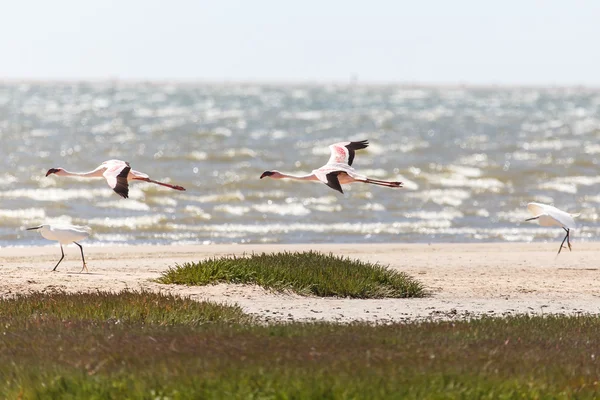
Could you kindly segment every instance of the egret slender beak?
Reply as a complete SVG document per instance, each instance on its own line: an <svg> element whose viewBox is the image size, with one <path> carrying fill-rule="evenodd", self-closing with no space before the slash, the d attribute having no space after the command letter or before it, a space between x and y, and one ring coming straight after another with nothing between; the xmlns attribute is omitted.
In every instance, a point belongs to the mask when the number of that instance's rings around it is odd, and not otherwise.
<svg viewBox="0 0 600 400"><path fill-rule="evenodd" d="M539 216L535 217L534 217L526 219L525 221L529 221L537 219L539 219Z"/></svg>
<svg viewBox="0 0 600 400"><path fill-rule="evenodd" d="M43 226L38 226L36 227L26 228L26 230L36 230L41 228Z"/></svg>

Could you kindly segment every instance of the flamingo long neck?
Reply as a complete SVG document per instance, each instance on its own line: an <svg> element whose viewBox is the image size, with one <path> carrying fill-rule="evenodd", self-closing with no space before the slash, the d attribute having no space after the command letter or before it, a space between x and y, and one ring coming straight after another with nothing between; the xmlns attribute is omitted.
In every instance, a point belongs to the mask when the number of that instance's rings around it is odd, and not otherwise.
<svg viewBox="0 0 600 400"><path fill-rule="evenodd" d="M317 181L318 179L313 173L304 175L295 175L283 173L280 172L279 175L281 176L277 177L280 179L285 178L297 180L304 180Z"/></svg>
<svg viewBox="0 0 600 400"><path fill-rule="evenodd" d="M56 175L61 176L65 176L86 177L102 177L104 172L105 168L101 167L103 168L97 168L94 170L87 172L72 172L62 169L57 172L56 171Z"/></svg>

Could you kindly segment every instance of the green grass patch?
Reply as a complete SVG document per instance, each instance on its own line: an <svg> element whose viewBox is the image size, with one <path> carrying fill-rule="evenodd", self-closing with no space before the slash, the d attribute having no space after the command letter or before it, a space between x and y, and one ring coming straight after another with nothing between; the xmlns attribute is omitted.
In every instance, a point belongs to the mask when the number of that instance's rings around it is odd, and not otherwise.
<svg viewBox="0 0 600 400"><path fill-rule="evenodd" d="M163 273L158 282L166 284L195 285L204 285L220 283L249 284L256 284L268 289L280 291L292 291L300 294L328 297L334 296L356 298L386 298L424 297L425 293L423 285L406 274L383 266L330 254L326 255L318 252L311 251L307 252L288 252L269 254L253 254L247 257L228 256L208 259L176 266Z"/></svg>
<svg viewBox="0 0 600 400"><path fill-rule="evenodd" d="M88 321L121 324L172 325L183 325L192 326L213 322L249 322L250 318L238 305L227 305L204 301L200 302L163 293L125 291L117 293L99 291L95 293L68 293L59 291L52 293L34 293L27 295L19 295L6 299L0 299L0 319L22 324L41 324L52 321Z"/></svg>
<svg viewBox="0 0 600 400"><path fill-rule="evenodd" d="M314 323L258 324L226 306L218 306L207 324L202 310L186 304L188 300L148 293L123 293L117 294L39 294L0 301L0 398L45 399L59 398L120 399L220 399L243 398L282 399L467 399L475 398L536 399L599 398L600 319L591 316L569 317L515 317L504 319L487 318L473 321L381 325ZM117 309L150 309L156 306L139 307L150 302L170 310L180 317L128 318L126 323L117 323L116 315L131 315L123 312L92 312L89 307L111 308L97 303L100 297Z"/></svg>
<svg viewBox="0 0 600 400"><path fill-rule="evenodd" d="M203 311L185 305L188 300L148 293L123 293L117 294L39 294L0 301L0 398L45 399L59 398L114 399L227 399L238 398L287 399L467 399L475 398L532 399L599 398L600 319L591 316L569 317L515 317L504 319L486 318L474 321L382 325L314 323L259 324L224 306L215 308L209 323L199 323ZM116 308L150 309L137 305L155 301L180 316L176 318L129 318L127 323L119 323L107 313L89 311L103 297ZM38 308L44 309L41 319Z"/></svg>

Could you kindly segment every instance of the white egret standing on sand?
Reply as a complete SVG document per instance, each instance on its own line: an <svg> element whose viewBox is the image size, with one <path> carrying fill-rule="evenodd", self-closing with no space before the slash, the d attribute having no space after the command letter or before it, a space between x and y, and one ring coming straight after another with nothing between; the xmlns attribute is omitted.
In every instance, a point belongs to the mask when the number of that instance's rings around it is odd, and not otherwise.
<svg viewBox="0 0 600 400"><path fill-rule="evenodd" d="M558 209L556 207L539 203L532 202L527 205L528 212L534 215L534 217L526 219L526 221L538 220L540 226L557 226L561 227L565 230L566 235L562 242L557 254L561 254L560 253L566 240L568 247L571 252L570 235L570 229L576 229L576 224L573 217L577 217L581 214L571 214Z"/></svg>
<svg viewBox="0 0 600 400"><path fill-rule="evenodd" d="M333 189L343 193L341 184L346 184L354 182L360 182L389 187L402 187L402 182L395 182L372 179L357 173L351 166L355 156L355 150L363 149L368 147L368 140L353 142L341 142L330 145L329 147L331 155L326 165L312 171L311 174L301 176L282 173L276 170L266 171L260 176L260 179L267 177L278 179L286 178L298 180L320 181Z"/></svg>
<svg viewBox="0 0 600 400"><path fill-rule="evenodd" d="M180 186L168 184L150 179L148 175L138 171L131 169L129 163L121 160L109 160L104 162L94 170L82 173L70 172L62 168L52 168L47 171L46 176L53 174L60 176L72 176L88 178L100 177L104 177L111 188L123 198L128 198L128 181L137 180L153 183L177 190L183 191L186 189Z"/></svg>
<svg viewBox="0 0 600 400"><path fill-rule="evenodd" d="M38 230L44 238L49 240L58 241L60 245L62 256L52 271L54 272L64 257L63 244L66 245L74 242L80 248L82 257L83 265L81 272L85 269L89 273L85 260L82 246L76 242L85 239L90 236L90 228L85 226L77 226L65 224L55 225L45 224L31 228L27 228L27 230Z"/></svg>

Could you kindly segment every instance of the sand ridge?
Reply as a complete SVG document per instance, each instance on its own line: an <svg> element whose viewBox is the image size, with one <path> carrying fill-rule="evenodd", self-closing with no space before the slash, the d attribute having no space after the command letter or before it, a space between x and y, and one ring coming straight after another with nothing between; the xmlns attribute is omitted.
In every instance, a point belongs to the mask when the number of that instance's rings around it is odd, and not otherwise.
<svg viewBox="0 0 600 400"><path fill-rule="evenodd" d="M379 322L466 318L474 316L488 315L600 313L600 242L576 243L572 252L564 251L556 258L558 243L544 243L416 244L204 245L84 247L90 274L80 274L81 264L79 249L75 246L65 246L65 258L56 272L50 272L60 257L59 246L0 248L0 296L37 291L63 290L71 292L105 290L140 289L167 292L220 302L237 303L246 311L268 320L321 320L346 322L360 320ZM372 300L306 297L292 294L271 292L255 286L222 284L202 287L164 285L153 282L163 271L176 264L224 255L287 251L303 251L311 249L379 263L407 273L424 283L431 296L423 299L376 299Z"/></svg>

